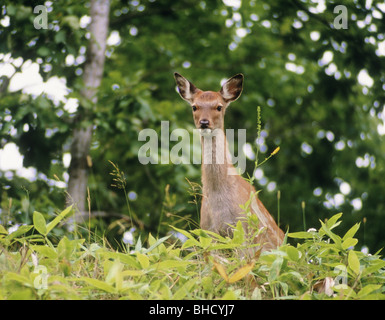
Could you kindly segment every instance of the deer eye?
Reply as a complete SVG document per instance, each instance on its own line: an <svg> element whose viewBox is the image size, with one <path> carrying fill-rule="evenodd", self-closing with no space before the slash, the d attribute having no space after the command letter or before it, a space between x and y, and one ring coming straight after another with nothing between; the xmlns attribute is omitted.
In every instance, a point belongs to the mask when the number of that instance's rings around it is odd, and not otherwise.
<svg viewBox="0 0 385 320"><path fill-rule="evenodd" d="M217 106L217 110L220 111L222 110L222 106Z"/></svg>
<svg viewBox="0 0 385 320"><path fill-rule="evenodd" d="M197 109L198 108L194 105L195 106L192 106L193 111L195 112Z"/></svg>

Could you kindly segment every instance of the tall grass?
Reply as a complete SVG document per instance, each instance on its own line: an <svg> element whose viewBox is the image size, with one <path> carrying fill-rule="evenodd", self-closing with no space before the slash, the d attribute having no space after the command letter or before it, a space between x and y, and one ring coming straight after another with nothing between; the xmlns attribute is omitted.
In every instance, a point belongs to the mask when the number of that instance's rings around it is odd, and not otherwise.
<svg viewBox="0 0 385 320"><path fill-rule="evenodd" d="M125 176L123 171L121 171L117 165L111 161L109 159L109 163L113 166L113 171L109 174L113 176L113 179L114 183L110 185L112 186L122 190L125 198L126 204L131 222L131 227L135 226L134 225L134 219L133 214L129 201L128 193L126 189L126 184L127 184Z"/></svg>
<svg viewBox="0 0 385 320"><path fill-rule="evenodd" d="M354 250L357 240L354 236L360 228L359 224L353 225L345 235L341 236L334 232L341 222L342 213L332 217L317 230L289 233L288 237L299 241L295 246L285 243L276 250L245 256L243 251L250 246L241 222L234 226L234 236L230 238L199 229L188 231L170 226L175 232L184 236L183 242L170 235L158 239L150 235L144 244L138 237L133 245L126 245L119 251L112 249L104 238L97 238L90 234L87 238L71 239L64 235L56 245L50 239L51 233L60 228L60 223L74 212L71 208L67 208L50 221L46 221L43 214L34 211L32 225L25 225L11 233L0 224L0 299L144 299L148 300L159 299L242 299L385 299L385 262L377 253L372 255ZM251 220L245 206L245 218L253 232L261 232L257 226L257 221Z"/></svg>

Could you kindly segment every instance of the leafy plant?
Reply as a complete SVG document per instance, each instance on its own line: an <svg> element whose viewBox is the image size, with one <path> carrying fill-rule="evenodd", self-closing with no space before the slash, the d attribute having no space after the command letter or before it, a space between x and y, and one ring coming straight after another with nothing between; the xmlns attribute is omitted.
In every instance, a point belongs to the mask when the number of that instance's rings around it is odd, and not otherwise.
<svg viewBox="0 0 385 320"><path fill-rule="evenodd" d="M377 253L373 255L354 250L353 246L357 244L356 234L360 224L353 225L341 238L334 230L340 223L342 214L338 214L323 222L318 230L312 229L305 232L288 233L288 237L299 242L295 245L286 243L275 250L245 256L245 250L250 246L240 220L234 229L234 236L230 238L199 229L188 231L171 226L173 233L158 239L150 235L144 244L139 236L134 245L127 245L123 251L112 250L103 238L96 242L88 242L84 239L77 239L68 234L54 246L48 238L49 233L73 211L69 206L48 224L41 213L33 212L33 225L25 225L11 233L0 225L0 299L195 299L383 299L385 287L385 262ZM248 220L246 215L246 220L256 233L257 221ZM182 243L174 236L177 232L185 237Z"/></svg>

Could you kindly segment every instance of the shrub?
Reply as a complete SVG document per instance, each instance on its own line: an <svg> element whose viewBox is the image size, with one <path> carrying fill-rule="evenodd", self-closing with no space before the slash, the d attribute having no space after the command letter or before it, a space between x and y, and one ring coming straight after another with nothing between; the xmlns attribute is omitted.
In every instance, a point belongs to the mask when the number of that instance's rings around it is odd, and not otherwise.
<svg viewBox="0 0 385 320"><path fill-rule="evenodd" d="M244 250L250 246L240 221L235 227L233 237L229 238L199 229L188 231L173 227L169 235L158 239L150 235L144 244L139 236L133 245L125 244L121 251L114 250L102 239L95 241L80 239L71 234L62 237L57 245L53 245L48 235L54 228L58 228L60 222L71 214L72 210L70 206L47 224L42 214L34 212L32 225L25 225L10 233L0 224L0 299L178 299L330 299L383 299L385 287L385 263L378 254L372 255L354 250L357 240L353 237L359 228L359 224L354 225L342 238L333 231L341 222L341 213L332 217L317 230L311 229L306 232L288 233L282 246L275 250L260 253L256 244L254 254L250 255ZM286 242L289 238L297 240L299 244L293 245ZM253 224L249 217L248 224Z"/></svg>

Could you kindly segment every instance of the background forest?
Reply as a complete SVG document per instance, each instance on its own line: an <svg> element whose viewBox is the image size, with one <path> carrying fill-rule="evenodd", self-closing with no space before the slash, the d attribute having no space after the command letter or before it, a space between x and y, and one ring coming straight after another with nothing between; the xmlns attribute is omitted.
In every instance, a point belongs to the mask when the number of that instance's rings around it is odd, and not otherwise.
<svg viewBox="0 0 385 320"><path fill-rule="evenodd" d="M243 147L248 157L247 173L255 176L261 199L275 218L280 210L280 226L293 232L313 227L338 212L344 212L342 227L345 231L355 223L361 222L358 247L367 246L372 253L385 246L385 109L385 26L384 21L385 5L383 1L260 0L236 1L111 0L103 71L100 84L92 97L87 96L85 69L93 57L90 53L90 3L86 1L6 1L1 4L0 33L0 164L6 161L6 149L15 146L23 157L23 169L0 167L0 219L3 226L30 224L34 210L47 213L51 218L65 206L68 182L71 178L70 161L74 159L73 147L76 133L92 127L92 139L86 163L88 174L87 189L81 191L83 200L78 213L91 211L92 225L111 240L121 241L128 232L166 234L170 224L182 229L191 227L191 220L198 221L200 166L191 164L165 164L143 165L138 162L138 150L145 143L137 140L140 129L151 128L160 133L161 121L170 121L170 130L177 128L194 129L191 111L175 90L174 72L180 73L204 90L219 90L221 80L242 72L245 77L243 95L229 108L225 121L226 128L247 129L247 145ZM260 162L279 146L280 152L253 172L256 149ZM36 71L35 82L20 86L22 75L32 68ZM47 28L36 28L34 22L44 23L42 12L33 10L38 5L44 5L47 12ZM257 140L257 106L261 107L261 133ZM37 90L36 83L47 85ZM337 4L345 7L335 11Z"/></svg>

